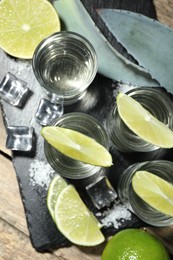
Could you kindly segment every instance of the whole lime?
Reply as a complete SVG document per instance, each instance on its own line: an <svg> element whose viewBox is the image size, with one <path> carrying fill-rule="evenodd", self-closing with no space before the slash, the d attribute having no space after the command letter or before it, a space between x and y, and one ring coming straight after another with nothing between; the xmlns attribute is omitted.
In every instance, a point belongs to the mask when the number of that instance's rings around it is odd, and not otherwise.
<svg viewBox="0 0 173 260"><path fill-rule="evenodd" d="M169 255L161 241L152 235L143 230L137 229L128 229L121 231L114 235L107 244L103 252L101 260L168 260L170 259Z"/></svg>

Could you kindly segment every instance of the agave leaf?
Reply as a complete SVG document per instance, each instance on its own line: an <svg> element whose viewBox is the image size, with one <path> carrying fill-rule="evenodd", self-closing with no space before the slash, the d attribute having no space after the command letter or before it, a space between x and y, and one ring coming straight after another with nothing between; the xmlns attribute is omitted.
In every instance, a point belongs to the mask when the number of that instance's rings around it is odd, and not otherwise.
<svg viewBox="0 0 173 260"><path fill-rule="evenodd" d="M98 58L98 71L103 75L117 81L121 81L135 85L158 86L159 84L154 80L151 77L147 71L141 67L131 62L125 58L118 52L113 48L101 33L96 26L88 13L84 7L80 0L58 0L53 3L61 19L65 25L66 30L76 32L82 35L88 39L93 45L96 50Z"/></svg>
<svg viewBox="0 0 173 260"><path fill-rule="evenodd" d="M114 36L120 44L124 46L128 52L130 54L137 60L140 65L147 69L152 76L154 78L164 87L173 94L173 30L167 26L157 21L140 14L135 13L123 10L103 9L99 9L99 14L105 23L109 30Z"/></svg>

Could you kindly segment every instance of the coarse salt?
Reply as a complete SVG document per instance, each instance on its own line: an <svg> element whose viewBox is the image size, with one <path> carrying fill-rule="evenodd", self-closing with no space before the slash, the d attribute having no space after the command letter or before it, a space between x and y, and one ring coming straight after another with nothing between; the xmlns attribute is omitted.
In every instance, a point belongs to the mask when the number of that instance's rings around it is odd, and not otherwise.
<svg viewBox="0 0 173 260"><path fill-rule="evenodd" d="M112 226L116 229L120 228L122 224L125 220L131 220L131 213L128 208L128 204L121 204L120 201L117 200L114 204L111 209L108 209L102 213L97 213L96 216L101 218L100 222L105 226L108 227Z"/></svg>
<svg viewBox="0 0 173 260"><path fill-rule="evenodd" d="M35 159L32 164L31 164L29 169L30 177L30 182L32 186L38 185L45 188L47 190L54 174L54 171L46 162Z"/></svg>

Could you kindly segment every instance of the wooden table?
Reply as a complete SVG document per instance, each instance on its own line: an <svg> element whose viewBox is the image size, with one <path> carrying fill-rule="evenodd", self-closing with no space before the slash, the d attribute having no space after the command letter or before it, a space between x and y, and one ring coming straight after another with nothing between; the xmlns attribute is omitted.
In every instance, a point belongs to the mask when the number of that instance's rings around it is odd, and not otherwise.
<svg viewBox="0 0 173 260"><path fill-rule="evenodd" d="M6 134L3 123L1 112L0 113L0 175L1 179L0 184L0 248L0 259L4 260L23 259L35 259L39 260L50 259L78 260L79 259L88 260L90 259L95 260L99 259L103 249L104 245L96 248L84 248L73 246L69 248L65 248L57 250L53 252L47 253L42 254L35 251L30 242L25 216L17 182L16 176L11 159L11 155L10 151L5 148ZM156 8L158 19L162 22L172 27L173 27L173 0L153 0Z"/></svg>

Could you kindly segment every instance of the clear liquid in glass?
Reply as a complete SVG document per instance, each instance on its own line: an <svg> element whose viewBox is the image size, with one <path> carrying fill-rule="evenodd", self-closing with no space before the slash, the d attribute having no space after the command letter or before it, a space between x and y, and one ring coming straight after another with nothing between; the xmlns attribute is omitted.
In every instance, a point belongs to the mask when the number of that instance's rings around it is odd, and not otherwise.
<svg viewBox="0 0 173 260"><path fill-rule="evenodd" d="M70 57L67 55L65 55L61 57L57 57L59 58L52 61L53 60L49 61L52 63L51 68L49 65L45 71L45 76L54 86L60 94L65 95L67 95L71 93L75 93L79 91L81 87L87 79L89 75L90 68L89 67L89 62L85 62L85 61L77 57Z"/></svg>

